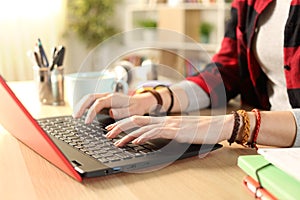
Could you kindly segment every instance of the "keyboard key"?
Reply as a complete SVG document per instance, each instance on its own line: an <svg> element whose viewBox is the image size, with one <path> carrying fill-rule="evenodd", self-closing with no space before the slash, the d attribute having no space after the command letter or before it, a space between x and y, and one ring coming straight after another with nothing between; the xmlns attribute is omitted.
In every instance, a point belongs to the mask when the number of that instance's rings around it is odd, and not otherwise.
<svg viewBox="0 0 300 200"><path fill-rule="evenodd" d="M114 139L108 139L104 136L108 131L105 129L103 124L101 124L96 120L88 125L84 123L84 119L75 119L71 116L65 116L67 117L50 118L46 119L38 120L39 123L45 131L57 138L65 142L95 159L96 159L104 163L112 162L144 156L150 154L154 152L152 144L135 145L131 143L122 148L119 148L114 145L114 142L120 139L127 134L121 133Z"/></svg>

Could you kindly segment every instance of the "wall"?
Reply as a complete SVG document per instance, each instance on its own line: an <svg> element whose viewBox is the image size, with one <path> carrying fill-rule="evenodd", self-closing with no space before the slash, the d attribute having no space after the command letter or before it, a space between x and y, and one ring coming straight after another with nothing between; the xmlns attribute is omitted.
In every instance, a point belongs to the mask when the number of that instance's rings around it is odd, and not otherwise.
<svg viewBox="0 0 300 200"><path fill-rule="evenodd" d="M32 50L38 38L40 38L45 46L45 50L49 51L53 44L60 44L65 22L64 17L65 5L65 1L61 0L11 0L9 1L2 1L0 9L0 53L0 74L10 81L19 80L25 80L32 79L32 62L27 55L28 50Z"/></svg>
<svg viewBox="0 0 300 200"><path fill-rule="evenodd" d="M75 34L71 33L65 36L66 22L66 8L67 0L11 0L9 1L3 1L0 7L0 73L7 81L32 80L33 78L32 67L33 64L27 55L28 50L32 50L38 38L42 40L46 52L49 58L50 56L51 48L56 45L62 45L66 46L66 55L64 64L65 68L65 73L71 73L79 71L82 63L90 51L82 41L78 40ZM133 4L138 2L134 0L123 0L117 5L115 15L111 17L114 19L115 26L121 31L124 30L125 6L128 4ZM144 1L137 1L142 4Z"/></svg>

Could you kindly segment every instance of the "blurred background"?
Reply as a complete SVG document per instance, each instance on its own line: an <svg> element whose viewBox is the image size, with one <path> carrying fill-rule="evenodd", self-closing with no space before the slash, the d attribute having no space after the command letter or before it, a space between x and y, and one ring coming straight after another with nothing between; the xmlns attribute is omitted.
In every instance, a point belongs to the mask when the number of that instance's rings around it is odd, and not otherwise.
<svg viewBox="0 0 300 200"><path fill-rule="evenodd" d="M62 45L66 46L66 54L64 62L65 73L72 73L78 71L82 63L92 49L100 43L115 34L141 27L146 28L162 28L172 30L186 35L201 45L206 52L203 57L199 52L199 47L180 41L180 44L162 44L162 48L172 49L178 51L184 51L184 55L187 55L197 68L201 68L207 61L207 55L212 55L218 48L224 33L225 23L228 17L230 9L230 3L226 0L25 0L1 0L0 13L0 73L7 81L12 81L33 80L33 74L32 69L33 63L27 54L33 50L39 37L42 42L45 50L48 57L51 57L51 48L55 46ZM175 63L171 54L165 52L161 55L153 59L157 62L173 66L185 75L191 74L193 70L189 68L190 62L180 61ZM130 55L127 59L138 64L138 60L144 55ZM143 36L142 41L157 41L157 39L148 34Z"/></svg>

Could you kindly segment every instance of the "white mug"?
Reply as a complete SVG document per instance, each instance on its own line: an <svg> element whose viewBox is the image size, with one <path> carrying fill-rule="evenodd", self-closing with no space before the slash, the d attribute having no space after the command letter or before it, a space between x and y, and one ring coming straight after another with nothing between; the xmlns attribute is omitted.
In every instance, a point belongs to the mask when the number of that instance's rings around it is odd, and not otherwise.
<svg viewBox="0 0 300 200"><path fill-rule="evenodd" d="M68 102L71 107L74 108L81 98L88 94L95 93L97 93L114 92L116 83L114 74L113 74L106 72L84 72L80 73L76 73L70 74L65 75L65 91L67 99ZM122 81L118 84L123 84L123 89L124 87L123 93L127 93L128 89L128 84Z"/></svg>

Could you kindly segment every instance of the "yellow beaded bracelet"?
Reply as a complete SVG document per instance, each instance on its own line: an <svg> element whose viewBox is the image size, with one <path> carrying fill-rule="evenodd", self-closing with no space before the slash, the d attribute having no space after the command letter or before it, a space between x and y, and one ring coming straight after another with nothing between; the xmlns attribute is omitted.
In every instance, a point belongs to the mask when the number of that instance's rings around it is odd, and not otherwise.
<svg viewBox="0 0 300 200"><path fill-rule="evenodd" d="M247 112L244 110L240 110L236 111L242 116L243 120L243 130L242 134L243 133L241 141L237 141L237 143L241 144L245 146L246 146L247 143L249 139L250 135L250 122Z"/></svg>

